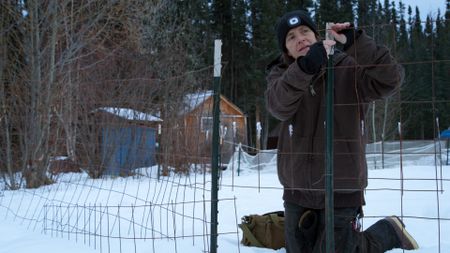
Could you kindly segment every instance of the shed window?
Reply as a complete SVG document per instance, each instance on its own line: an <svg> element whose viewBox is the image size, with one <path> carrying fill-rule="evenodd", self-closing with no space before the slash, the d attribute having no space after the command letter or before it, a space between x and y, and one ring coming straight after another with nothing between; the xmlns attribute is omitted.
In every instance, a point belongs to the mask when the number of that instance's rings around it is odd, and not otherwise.
<svg viewBox="0 0 450 253"><path fill-rule="evenodd" d="M202 117L201 120L201 131L204 132L208 131L210 132L212 131L213 123L213 117Z"/></svg>

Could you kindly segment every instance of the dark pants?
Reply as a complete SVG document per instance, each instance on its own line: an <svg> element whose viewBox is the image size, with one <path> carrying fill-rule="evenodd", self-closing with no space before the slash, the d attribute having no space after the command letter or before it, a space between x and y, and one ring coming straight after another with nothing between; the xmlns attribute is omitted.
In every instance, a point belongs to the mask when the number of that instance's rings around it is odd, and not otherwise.
<svg viewBox="0 0 450 253"><path fill-rule="evenodd" d="M384 252L393 248L398 244L395 233L385 220L381 220L376 223L363 232L360 232L354 229L354 221L360 209L358 206L354 208L336 208L334 211L334 219L335 253L356 253L360 252L369 253L375 253ZM286 249L287 253L326 253L325 236L325 213L323 209L308 209L291 203L285 202L285 229ZM309 213L302 218L301 226L299 226L299 222L302 216L305 212Z"/></svg>

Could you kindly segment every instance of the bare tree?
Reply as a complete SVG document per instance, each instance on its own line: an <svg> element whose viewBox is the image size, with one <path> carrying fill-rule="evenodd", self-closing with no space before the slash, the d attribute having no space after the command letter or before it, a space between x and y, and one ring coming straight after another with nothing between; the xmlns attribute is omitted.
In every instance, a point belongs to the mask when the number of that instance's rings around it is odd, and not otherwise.
<svg viewBox="0 0 450 253"><path fill-rule="evenodd" d="M17 189L19 186L14 174L17 170L17 164L14 163L14 146L17 146L17 141L14 141L13 117L14 100L10 98L14 95L12 95L13 86L16 82L23 63L21 61L23 53L20 47L21 41L19 29L17 25L21 19L19 7L15 1L5 1L0 6L0 14L1 18L0 25L0 78L1 82L0 87L0 125L3 130L0 134L0 143L1 147L0 154L0 171L7 186L12 189Z"/></svg>
<svg viewBox="0 0 450 253"><path fill-rule="evenodd" d="M161 140L163 149L164 165L174 164L185 159L188 148L184 144L183 135L187 131L179 118L184 105L183 97L186 93L209 87L211 68L205 64L210 46L207 40L198 43L200 37L207 38L208 34L195 28L195 22L201 22L192 17L189 4L181 1L167 0L146 1L142 0L122 1L105 0L101 1L79 0L47 1L30 0L26 1L5 1L1 3L1 33L0 46L1 52L0 72L2 83L0 90L0 123L4 129L0 134L2 166L2 174L12 190L20 186L15 173L21 171L28 187L37 187L53 182L48 173L49 164L58 156L66 156L70 161L87 170L91 177L100 177L109 158L101 154L100 128L105 124L120 124L112 122L104 122L93 115L99 107L124 107L151 113L160 113L164 120Z"/></svg>

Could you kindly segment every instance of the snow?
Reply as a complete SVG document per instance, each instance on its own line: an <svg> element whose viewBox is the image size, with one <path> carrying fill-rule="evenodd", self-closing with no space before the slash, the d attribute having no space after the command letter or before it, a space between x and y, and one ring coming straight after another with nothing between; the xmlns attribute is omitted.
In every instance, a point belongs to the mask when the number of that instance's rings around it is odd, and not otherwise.
<svg viewBox="0 0 450 253"><path fill-rule="evenodd" d="M130 120L146 121L153 122L160 122L162 121L159 117L146 113L131 109L126 108L108 107L102 107L97 109L98 110L104 111L112 114L125 119Z"/></svg>
<svg viewBox="0 0 450 253"><path fill-rule="evenodd" d="M54 252L75 253L80 253L97 252L96 250L89 248L82 244L65 239L52 237L44 235L39 232L28 229L23 223L17 220L14 223L13 219L3 219L0 228L0 252L5 253L17 253L28 252L26 253L34 252L38 253L42 252L50 253Z"/></svg>
<svg viewBox="0 0 450 253"><path fill-rule="evenodd" d="M193 110L199 106L201 104L207 100L212 96L213 96L213 92L212 90L208 90L206 91L200 91L198 92L185 95L183 101L185 108L182 109L184 110L179 113L184 114Z"/></svg>
<svg viewBox="0 0 450 253"><path fill-rule="evenodd" d="M209 248L209 219L210 173L193 173L189 176L173 175L157 179L156 167L140 169L141 177L90 179L86 174L68 173L56 178L58 183L34 190L0 191L0 216L2 220L0 227L0 253L38 253L61 252L69 253L112 252L177 252L190 253L207 252ZM420 249L413 252L424 253L450 252L450 193L449 166L436 162L434 154L420 153L418 157L395 164L391 163L384 169L374 169L372 162L369 172L369 185L366 192L367 204L364 208L363 228L367 228L381 218L393 214L403 217L407 229L418 241ZM243 164L238 168L236 163L231 163L221 175L219 195L219 223L218 252L264 253L273 252L284 253L285 249L273 250L242 246L238 243L242 235L237 226L242 216L256 213L260 214L283 209L281 184L279 184L273 159L262 154L259 167L244 166L250 158L242 154ZM403 250L392 250L391 253L399 253ZM446 151L442 150L443 158Z"/></svg>

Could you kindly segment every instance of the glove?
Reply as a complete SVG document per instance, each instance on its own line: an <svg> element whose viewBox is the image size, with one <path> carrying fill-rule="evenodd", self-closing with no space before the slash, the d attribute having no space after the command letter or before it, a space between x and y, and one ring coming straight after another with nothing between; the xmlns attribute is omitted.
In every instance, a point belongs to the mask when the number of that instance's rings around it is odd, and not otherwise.
<svg viewBox="0 0 450 253"><path fill-rule="evenodd" d="M324 65L327 61L327 54L322 42L318 42L313 44L310 48L308 52L304 57L300 57L297 59L297 63L300 68L306 73L311 75L314 74L318 73L321 69L322 65Z"/></svg>
<svg viewBox="0 0 450 253"><path fill-rule="evenodd" d="M354 26L352 23L350 27L339 32L340 34L344 34L346 37L346 42L344 45L343 49L344 51L351 47L352 46L356 38L359 37L360 33L359 32L357 33L356 34Z"/></svg>
<svg viewBox="0 0 450 253"><path fill-rule="evenodd" d="M301 216L298 223L298 228L305 238L307 242L313 242L316 240L317 234L317 229L319 221L319 219L318 215L316 211L310 210L306 210Z"/></svg>

